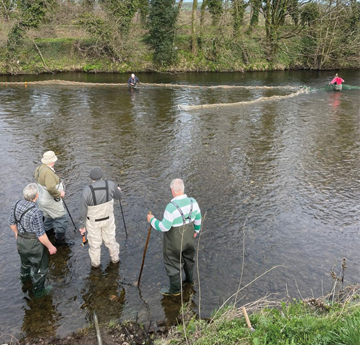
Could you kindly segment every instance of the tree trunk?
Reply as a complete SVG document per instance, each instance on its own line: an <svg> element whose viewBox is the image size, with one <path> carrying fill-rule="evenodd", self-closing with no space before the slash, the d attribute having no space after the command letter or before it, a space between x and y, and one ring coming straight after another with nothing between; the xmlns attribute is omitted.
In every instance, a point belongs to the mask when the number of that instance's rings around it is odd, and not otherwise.
<svg viewBox="0 0 360 345"><path fill-rule="evenodd" d="M196 28L196 17L198 4L198 0L193 0L192 12L192 16L191 37L191 42L192 54L195 56L197 53L197 44L196 31L195 26Z"/></svg>
<svg viewBox="0 0 360 345"><path fill-rule="evenodd" d="M177 13L177 15L178 19L181 11L181 9L183 2L183 0L180 0L178 6Z"/></svg>
<svg viewBox="0 0 360 345"><path fill-rule="evenodd" d="M200 50L201 48L201 43L203 40L203 33L204 25L205 15L205 11L207 4L208 0L203 0L201 7L200 16Z"/></svg>

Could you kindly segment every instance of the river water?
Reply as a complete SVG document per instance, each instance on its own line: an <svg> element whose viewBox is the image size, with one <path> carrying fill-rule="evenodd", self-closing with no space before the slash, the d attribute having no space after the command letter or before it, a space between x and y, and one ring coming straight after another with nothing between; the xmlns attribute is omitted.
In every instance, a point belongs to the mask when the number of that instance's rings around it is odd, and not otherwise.
<svg viewBox="0 0 360 345"><path fill-rule="evenodd" d="M128 75L96 75L70 74L14 77L0 77L0 82L57 79L100 83L96 86L82 85L40 84L0 85L0 168L3 185L0 202L1 232L0 308L1 312L0 341L8 335L33 337L64 336L91 323L94 310L101 322L136 320L155 327L172 324L179 309L179 300L163 298L158 290L167 282L162 259L162 234L152 230L139 289L137 285L149 225L145 216L150 210L159 219L171 197L169 183L178 176L184 180L187 194L196 198L203 213L203 230L198 242L196 281L191 298L193 310L206 318L240 287L239 305L273 294L277 298L303 298L328 294L334 283L330 274L333 269L340 276L342 257L346 258L345 284L358 283L360 274L360 180L359 176L360 160L360 71L342 71L341 75L349 87L341 92L333 92L326 85L336 72L285 71L281 72L165 75L157 74L137 75L142 82L202 86L197 88L142 85L137 89L99 84L126 82ZM81 191L89 182L89 172L93 166L101 166L105 177L120 184L124 194L121 204L128 234L126 239L120 205L116 204L117 237L121 248L120 266L111 266L107 249L103 246L101 270L91 271L87 248L81 246L81 237L70 220L67 237L75 242L71 248L61 247L51 259L48 279L53 288L53 295L34 301L28 292L23 292L19 279L19 258L14 237L7 223L11 204L22 197L22 188L33 179L33 172L46 150L54 150L59 159L54 168L66 183L67 191L65 201L77 227ZM180 106L243 102L238 105L186 110ZM303 86L310 88L294 97L276 97L289 95ZM229 85L229 88L208 88L217 85ZM265 101L252 102L263 96Z"/></svg>

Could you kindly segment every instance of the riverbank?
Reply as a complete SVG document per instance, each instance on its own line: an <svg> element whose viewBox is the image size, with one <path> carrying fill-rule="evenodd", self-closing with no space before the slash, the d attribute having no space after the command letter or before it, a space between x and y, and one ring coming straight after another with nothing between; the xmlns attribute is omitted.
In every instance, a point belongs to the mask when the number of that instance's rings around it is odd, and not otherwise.
<svg viewBox="0 0 360 345"><path fill-rule="evenodd" d="M73 345L91 345L100 344L99 341L107 345L134 345L153 344L154 334L150 330L145 330L143 326L133 322L129 322L122 324L104 325L99 328L99 333L97 333L94 326L80 330L76 333L67 336L63 338L51 337L53 338L20 339L22 340L13 339L6 343L2 342L0 344L15 345Z"/></svg>
<svg viewBox="0 0 360 345"><path fill-rule="evenodd" d="M360 55L355 43L358 36L353 36L354 43L341 36L346 30L339 30L324 23L315 28L302 25L301 29L289 20L279 31L287 38L278 38L279 42L275 43L266 38L267 30L264 19L260 18L257 25L249 26L250 20L249 13L245 14L241 29L234 32L230 12L224 12L222 24L214 25L209 12L197 10L194 28L190 25L192 13L191 6L183 4L177 22L177 27L172 46L174 58L171 64L159 64L154 61L155 51L149 43L149 30L144 23L139 13L132 18L128 32L120 34L112 25L113 19L103 8L99 7L90 10L76 3L64 2L48 13L46 21L32 25L22 25L20 32L16 32L16 25L20 25L17 17L22 15L26 17L26 13L14 13L5 19L0 17L0 74L10 75L68 72L103 73L155 72L161 73L270 71L294 69L317 70L352 69L360 68ZM324 29L333 31L322 40L318 39ZM359 35L353 30L352 35ZM336 36L335 40L329 38Z"/></svg>
<svg viewBox="0 0 360 345"><path fill-rule="evenodd" d="M248 345L253 344L265 344L330 345L336 344L357 345L360 334L360 285L353 285L340 290L325 297L300 300L294 300L286 302L267 297L240 307L233 305L224 305L214 312L212 318L206 320L200 319L185 305L178 318L178 324L163 332L155 331L133 322L121 324L102 325L98 334L94 326L80 330L76 333L63 338L9 340L6 344L11 345L17 344L24 345L97 345L101 339L103 344L112 345L168 345L172 344L185 345L225 344L229 345L236 344ZM3 337L1 344L5 344Z"/></svg>
<svg viewBox="0 0 360 345"><path fill-rule="evenodd" d="M32 74L74 72L93 73L127 73L152 72L169 74L191 72L242 72L265 71L300 70L317 69L300 62L296 56L283 55L278 61L268 61L265 57L265 53L256 53L262 51L261 42L242 42L242 48L249 52L247 62L237 58L239 54L232 52L231 47L223 50L221 55L218 59L210 60L204 55L200 54L196 57L186 50L179 50L177 62L171 66L165 67L158 66L152 62L152 58L145 46L139 42L137 50L139 54L133 59L125 61L117 61L104 55L94 56L83 53L91 49L92 42L86 39L68 38L37 38L36 42L25 41L15 60L8 61L0 52L0 75L27 75ZM321 69L325 70L348 69L360 69L360 59L358 60L346 60L329 63Z"/></svg>

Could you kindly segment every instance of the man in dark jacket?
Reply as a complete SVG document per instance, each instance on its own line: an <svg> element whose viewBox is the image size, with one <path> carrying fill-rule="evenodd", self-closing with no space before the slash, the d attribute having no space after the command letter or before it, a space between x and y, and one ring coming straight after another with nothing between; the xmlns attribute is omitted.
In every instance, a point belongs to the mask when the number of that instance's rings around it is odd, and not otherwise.
<svg viewBox="0 0 360 345"><path fill-rule="evenodd" d="M130 79L129 77L127 84L128 82L128 86L132 87L136 86L137 83L140 83L139 79L134 75L136 74L131 74Z"/></svg>

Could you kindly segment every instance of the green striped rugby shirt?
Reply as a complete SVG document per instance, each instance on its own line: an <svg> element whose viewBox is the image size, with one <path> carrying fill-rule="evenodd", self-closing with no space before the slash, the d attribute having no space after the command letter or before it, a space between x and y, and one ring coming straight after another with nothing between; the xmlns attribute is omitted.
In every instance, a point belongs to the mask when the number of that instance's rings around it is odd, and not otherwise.
<svg viewBox="0 0 360 345"><path fill-rule="evenodd" d="M151 221L151 224L153 228L159 231L165 232L169 231L173 227L178 227L183 225L183 219L178 209L170 202L166 207L164 213L162 222L158 220L154 217ZM189 198L185 193L184 195L178 196L172 199L171 201L174 201L182 211L186 219L189 216L191 204L191 199L193 200L193 204L191 216L191 221L194 222L194 231L199 232L201 228L201 212L198 204L194 198ZM187 225L190 221L188 218L186 222Z"/></svg>

